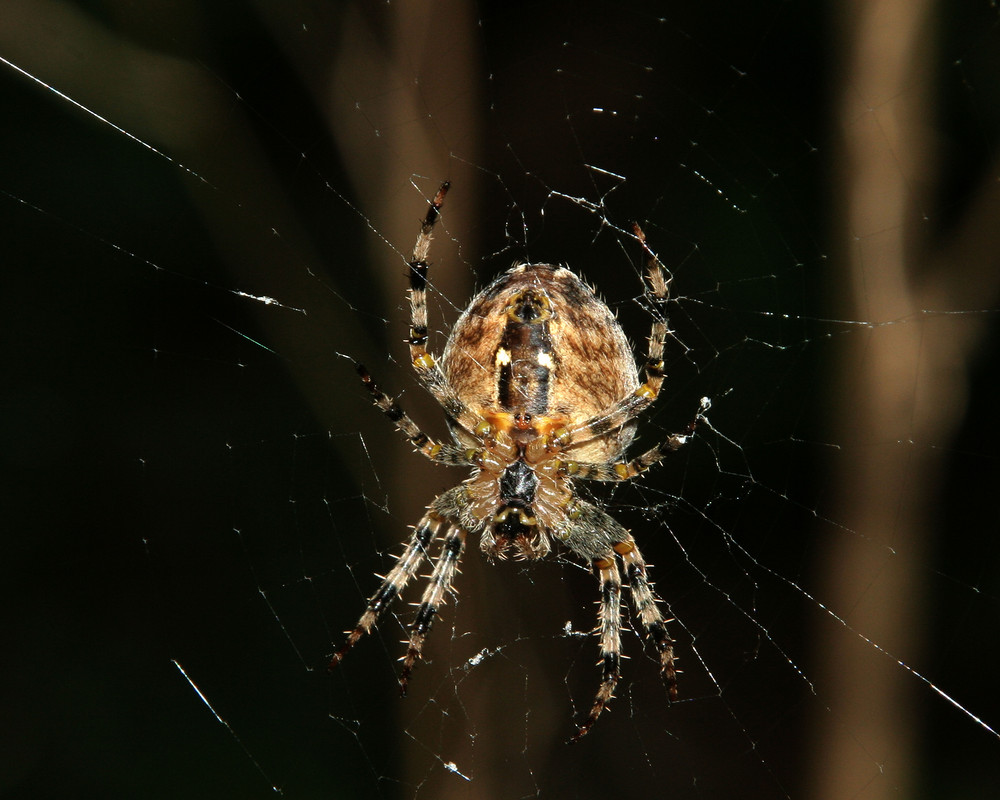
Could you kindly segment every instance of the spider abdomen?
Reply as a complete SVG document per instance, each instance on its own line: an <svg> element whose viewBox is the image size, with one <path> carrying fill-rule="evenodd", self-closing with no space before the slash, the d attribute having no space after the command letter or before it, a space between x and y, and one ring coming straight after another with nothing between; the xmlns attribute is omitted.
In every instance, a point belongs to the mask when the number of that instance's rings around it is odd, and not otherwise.
<svg viewBox="0 0 1000 800"><path fill-rule="evenodd" d="M576 274L565 268L544 264L521 264L502 275L475 297L453 328L440 363L446 377L459 396L470 399L471 408L523 443L560 427L588 420L640 386L633 355L623 332L611 310ZM629 424L612 436L602 437L578 448L575 455L584 461L603 462L619 456L630 443L634 429ZM455 434L465 443L461 432Z"/></svg>

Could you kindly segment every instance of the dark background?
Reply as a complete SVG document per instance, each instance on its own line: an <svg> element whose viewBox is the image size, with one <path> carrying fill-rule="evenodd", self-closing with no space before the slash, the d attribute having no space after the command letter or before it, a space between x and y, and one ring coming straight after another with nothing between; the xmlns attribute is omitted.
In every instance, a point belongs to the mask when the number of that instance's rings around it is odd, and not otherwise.
<svg viewBox="0 0 1000 800"><path fill-rule="evenodd" d="M363 75L342 66L331 82L360 103L356 111L323 107L315 64L333 63L349 46L338 34L361 19L390 59L398 8L371 4L123 4L7 4L0 53L52 88L1 65L0 205L4 235L2 397L3 518L0 797L260 797L279 789L288 797L597 796L818 797L825 727L842 729L874 777L833 796L983 797L996 782L997 739L884 654L876 654L898 690L911 761L884 765L830 684L817 641L829 632L859 641L822 611L829 541L884 554L879 532L853 527L833 482L869 450L906 448L937 453L929 540L901 546L904 568L921 587L920 637L900 657L990 726L1000 721L993 683L997 629L995 295L958 307L960 331L975 338L953 436L910 443L844 439L837 371L881 329L846 323L876 317L850 306L836 185L849 166L839 159L843 19L822 3L710 4L482 4L471 10L473 62L458 62L461 45L440 17L402 37L425 60L401 61L400 93L413 88L431 118L466 102L477 116L466 131L434 121L429 148L445 163L441 172L416 164L400 177L381 164L399 157L371 111L398 102L361 88ZM594 579L564 563L488 568L470 547L454 621L443 618L429 644L436 652L401 709L392 676L403 628L390 621L332 677L322 667L426 501L460 477L409 456L356 384L349 358L361 357L432 431L442 431L432 406L418 398L400 342L407 324L402 263L427 197L442 178L454 180L434 263L451 266L431 314L453 320L472 288L519 258L577 265L604 293L641 349L648 321L636 303L641 257L623 232L637 218L676 279L671 321L679 339L650 437L682 427L703 395L713 398L712 429L649 482L611 495L611 509L636 531L681 631L686 701L669 707L636 638L614 709L578 747L563 744L597 684L591 643L557 635L566 619L586 630ZM968 3L927 23L928 107L935 169L912 212L930 249L959 236L979 186L996 178L998 18L988 3ZM157 89L167 63L206 81L204 96ZM367 198L384 188L406 211L398 223ZM461 667L479 648L501 650L479 671ZM141 141L84 112L56 90L94 110ZM420 87L435 81L456 81L454 96ZM361 123L360 146L336 125ZM928 320L916 319L926 337L946 336ZM420 119L404 119L395 134L405 138ZM606 200L597 211L566 197ZM856 632L893 649L861 622ZM852 626L850 605L834 609Z"/></svg>

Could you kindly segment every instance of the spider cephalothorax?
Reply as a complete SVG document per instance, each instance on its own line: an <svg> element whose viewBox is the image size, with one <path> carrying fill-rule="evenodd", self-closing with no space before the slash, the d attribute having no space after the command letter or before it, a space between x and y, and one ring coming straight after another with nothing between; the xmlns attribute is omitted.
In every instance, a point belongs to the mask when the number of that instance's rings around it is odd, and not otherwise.
<svg viewBox="0 0 1000 800"><path fill-rule="evenodd" d="M569 269L546 264L518 264L477 295L454 326L439 363L427 350L426 284L431 233L449 185L445 183L431 202L410 262L411 358L419 379L445 410L454 443L437 442L424 435L403 410L377 387L363 366L357 368L375 401L420 452L438 463L469 465L471 477L436 498L332 662L338 663L418 571L436 538L443 540L429 583L418 607L400 677L403 693L431 625L449 590L469 533L479 536L481 550L491 557L541 558L558 542L593 566L600 582L601 598L597 627L604 675L590 712L573 739L585 736L613 695L620 667L622 567L639 622L659 653L662 674L671 698L677 697L673 645L647 575L647 568L631 535L607 513L576 496L574 480L624 481L632 478L687 442L695 423L634 459L623 460L634 435L636 417L656 399L664 378L662 358L668 328L661 316L654 320L642 384L624 333L607 305ZM662 267L647 246L638 225L634 234L648 254L648 277L655 302L667 300L667 280Z"/></svg>

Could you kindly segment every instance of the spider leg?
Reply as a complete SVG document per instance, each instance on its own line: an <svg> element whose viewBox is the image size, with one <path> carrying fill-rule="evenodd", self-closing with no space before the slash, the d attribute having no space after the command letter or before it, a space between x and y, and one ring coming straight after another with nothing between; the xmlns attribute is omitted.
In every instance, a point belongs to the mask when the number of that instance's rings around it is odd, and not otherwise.
<svg viewBox="0 0 1000 800"><path fill-rule="evenodd" d="M655 305L646 360L644 365L645 381L633 393L621 398L600 415L582 421L554 433L549 437L542 437L534 447L529 447L529 453L536 449L555 450L564 450L579 446L622 427L645 410L656 401L665 378L663 356L669 329L665 318L658 309L668 300L670 278L658 258L648 246L645 235L637 222L633 227L634 235L648 256L646 277L651 290L650 295Z"/></svg>
<svg viewBox="0 0 1000 800"><path fill-rule="evenodd" d="M416 663L421 657L423 643L441 606L445 600L445 595L449 592L464 548L467 533L464 528L449 522L440 553L428 585L423 595L413 624L406 654L403 658L403 666L400 678L401 695L405 696L410 676Z"/></svg>
<svg viewBox="0 0 1000 800"><path fill-rule="evenodd" d="M685 445L694 434L698 423L709 405L704 401L696 417L688 424L682 433L671 434L662 442L628 461L611 461L601 464L567 461L562 462L561 472L569 477L589 480L621 482L632 479L660 461L668 454L676 451Z"/></svg>
<svg viewBox="0 0 1000 800"><path fill-rule="evenodd" d="M661 612L647 574L647 567L635 542L630 538L616 545L614 550L621 555L625 568L633 606L637 617L659 653L661 674L671 700L677 700L677 681L673 646L674 642L670 636L666 626L667 620Z"/></svg>
<svg viewBox="0 0 1000 800"><path fill-rule="evenodd" d="M409 440L416 450L435 462L450 465L476 465L478 455L476 450L469 450L450 443L441 443L424 434L417 425L394 400L385 394L374 381L364 365L357 363L356 368L363 382L373 397L374 402Z"/></svg>
<svg viewBox="0 0 1000 800"><path fill-rule="evenodd" d="M483 419L472 410L454 392L432 354L427 350L428 334L428 319L426 293L429 264L427 257L432 239L432 233L440 215L440 211L451 182L442 183L430 204L413 249L409 265L411 319L409 335L406 340L410 347L412 365L420 382L456 423L472 434Z"/></svg>
<svg viewBox="0 0 1000 800"><path fill-rule="evenodd" d="M570 741L574 743L587 734L612 698L620 673L621 588L622 584L616 553L622 542L631 542L631 536L614 518L590 503L575 498L571 501L570 522L566 529L555 535L574 553L592 564L598 576L601 595L596 632L599 636L600 660L602 667L602 679L587 719L580 726Z"/></svg>
<svg viewBox="0 0 1000 800"><path fill-rule="evenodd" d="M419 569L427 555L428 547L439 531L448 524L446 520L434 512L430 510L418 523L407 546L374 594L369 599L366 609L353 630L348 633L345 642L333 656L328 668L333 670L362 636L369 633L382 613L403 590Z"/></svg>
<svg viewBox="0 0 1000 800"><path fill-rule="evenodd" d="M441 186L430 204L414 247L409 264L411 317L410 334L408 341L415 368L429 356L426 346L428 338L428 320L426 300L426 287L429 264L427 258L432 238L432 233L438 219L445 196L450 187L450 183L446 181Z"/></svg>
<svg viewBox="0 0 1000 800"><path fill-rule="evenodd" d="M645 395L650 395L649 402L653 403L658 395L664 379L663 356L668 329L665 317L656 310L652 324L645 370L646 382L638 391ZM645 235L637 222L633 226L634 234L648 257L647 266L647 279L652 290L652 297L656 306L662 306L668 300L670 278L659 259L647 244Z"/></svg>
<svg viewBox="0 0 1000 800"><path fill-rule="evenodd" d="M634 235L647 255L647 275L654 307L649 343L644 369L646 380L630 395L620 400L598 418L581 422L569 429L570 440L576 445L621 427L656 401L665 378L663 358L667 336L669 332L666 319L658 309L669 299L669 279L661 262L647 244L645 234L636 222L633 226Z"/></svg>
<svg viewBox="0 0 1000 800"><path fill-rule="evenodd" d="M593 564L599 578L601 599L599 603L598 622L600 657L599 663L602 667L602 680L587 718L579 727L571 742L576 742L586 735L597 720L611 699L620 675L621 645L621 596L622 584L619 570L614 551L609 551L604 557L594 560Z"/></svg>
<svg viewBox="0 0 1000 800"><path fill-rule="evenodd" d="M619 555L624 565L634 608L648 638L652 640L659 654L662 675L671 699L677 699L677 684L673 644L666 627L667 622L660 610L647 575L647 567L631 535L610 515L591 504L577 498L572 501L571 523L558 537L574 553L591 561L599 577L601 592L598 630L603 671L602 681L587 718L570 741L575 742L587 734L611 699L619 677L620 653L621 574L616 560Z"/></svg>

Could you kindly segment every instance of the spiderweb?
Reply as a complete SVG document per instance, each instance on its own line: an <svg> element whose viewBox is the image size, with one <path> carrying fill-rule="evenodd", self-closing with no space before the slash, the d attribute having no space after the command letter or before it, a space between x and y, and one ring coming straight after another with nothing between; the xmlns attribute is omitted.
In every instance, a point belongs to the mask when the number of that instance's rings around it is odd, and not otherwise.
<svg viewBox="0 0 1000 800"><path fill-rule="evenodd" d="M140 5L6 2L0 73L7 112L0 193L7 236L5 447L7 498L3 796L97 793L127 796L564 797L630 796L781 797L983 796L996 784L999 711L991 682L997 610L996 424L989 403L995 356L998 16L989 2L957 10L880 2L858 18L800 3L730 4L701 11L653 2L409 7L340 3ZM487 565L473 545L404 701L394 682L411 609L401 602L331 676L324 666L429 500L464 476L415 457L357 384L351 361L359 358L430 434L445 435L440 412L408 374L404 263L429 197L443 178L454 184L432 248L430 311L436 352L473 290L518 259L569 264L606 297L641 356L650 325L634 219L672 275L666 388L641 428L643 445L683 428L706 396L713 403L694 441L640 481L591 493L635 534L670 613L681 667L679 702L670 703L642 637L626 625L622 681L610 709L581 743L565 745L597 689L594 576L570 559Z"/></svg>

